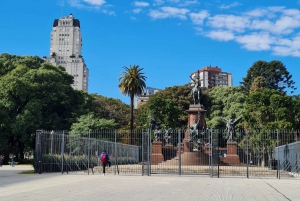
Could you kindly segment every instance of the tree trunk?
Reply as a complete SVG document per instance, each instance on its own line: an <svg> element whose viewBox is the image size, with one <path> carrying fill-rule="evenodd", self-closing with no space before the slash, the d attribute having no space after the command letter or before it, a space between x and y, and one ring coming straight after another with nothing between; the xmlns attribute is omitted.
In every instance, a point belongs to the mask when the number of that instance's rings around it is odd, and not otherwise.
<svg viewBox="0 0 300 201"><path fill-rule="evenodd" d="M19 141L18 144L19 151L19 155L21 159L24 159L24 143L23 143Z"/></svg>
<svg viewBox="0 0 300 201"><path fill-rule="evenodd" d="M133 115L134 107L134 95L131 95L130 98L130 144L133 145L133 125L134 113Z"/></svg>

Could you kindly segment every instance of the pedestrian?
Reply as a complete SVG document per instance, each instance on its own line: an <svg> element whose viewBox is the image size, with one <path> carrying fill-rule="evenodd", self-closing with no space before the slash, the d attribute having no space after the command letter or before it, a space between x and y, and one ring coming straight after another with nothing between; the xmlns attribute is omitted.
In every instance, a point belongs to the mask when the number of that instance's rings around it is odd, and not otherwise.
<svg viewBox="0 0 300 201"><path fill-rule="evenodd" d="M0 166L1 168L4 160L4 156L0 155Z"/></svg>
<svg viewBox="0 0 300 201"><path fill-rule="evenodd" d="M12 159L12 161L11 166L14 167L15 165L15 159L14 161L15 156L13 154Z"/></svg>
<svg viewBox="0 0 300 201"><path fill-rule="evenodd" d="M111 164L111 163L108 155L104 149L99 158L103 168L103 176L105 176L105 170L107 163L110 168Z"/></svg>

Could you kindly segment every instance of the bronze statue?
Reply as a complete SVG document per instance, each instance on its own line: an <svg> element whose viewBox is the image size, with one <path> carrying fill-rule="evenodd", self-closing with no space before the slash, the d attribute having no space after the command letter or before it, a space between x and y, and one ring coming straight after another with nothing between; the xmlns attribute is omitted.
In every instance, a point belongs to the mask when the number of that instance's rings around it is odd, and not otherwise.
<svg viewBox="0 0 300 201"><path fill-rule="evenodd" d="M193 80L193 87L191 91L191 93L194 103L195 104L193 105L200 104L201 90L201 84L199 78L199 70L198 73L198 77L195 79L190 76L191 80Z"/></svg>
<svg viewBox="0 0 300 201"><path fill-rule="evenodd" d="M228 120L224 118L221 119L226 122L226 130L225 128L227 142L233 142L235 137L236 137L235 134L235 126L241 118L241 117L239 118L234 120L232 119L228 119Z"/></svg>

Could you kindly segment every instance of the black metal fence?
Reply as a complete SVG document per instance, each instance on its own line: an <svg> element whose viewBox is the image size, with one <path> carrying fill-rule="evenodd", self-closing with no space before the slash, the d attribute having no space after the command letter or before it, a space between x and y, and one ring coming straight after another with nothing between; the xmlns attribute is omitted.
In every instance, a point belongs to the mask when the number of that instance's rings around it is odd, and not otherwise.
<svg viewBox="0 0 300 201"><path fill-rule="evenodd" d="M149 175L154 174L205 175L213 177L240 176L238 177L260 177L287 178L300 177L300 149L299 132L294 131L274 130L254 130L248 131L242 130L236 131L233 140L227 142L225 130L210 129L200 132L195 135L190 135L189 130L175 130L167 129L156 133L150 130L134 130L131 134L130 131L108 130L93 131L78 133L74 133L66 131L49 131L41 130L37 131L36 136L35 170L40 173L49 172L97 174L102 172L102 168L98 158L102 150L106 150L110 157L113 166L105 171L108 173L115 174L132 174ZM134 136L131 143L131 136Z"/></svg>

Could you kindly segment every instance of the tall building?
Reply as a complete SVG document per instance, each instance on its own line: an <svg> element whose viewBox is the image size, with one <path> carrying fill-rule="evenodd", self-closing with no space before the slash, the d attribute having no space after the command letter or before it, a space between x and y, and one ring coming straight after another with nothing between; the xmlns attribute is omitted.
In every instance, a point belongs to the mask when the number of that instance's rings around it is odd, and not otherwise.
<svg viewBox="0 0 300 201"><path fill-rule="evenodd" d="M214 67L209 66L205 67L200 70L191 73L191 77L193 78L197 78L199 76L200 81L201 83L201 87L211 88L217 86L227 87L228 86L232 86L233 81L232 79L232 75L231 73L223 72L222 71L218 66Z"/></svg>
<svg viewBox="0 0 300 201"><path fill-rule="evenodd" d="M74 77L74 82L71 86L75 89L86 91L88 91L88 85L89 71L82 56L82 38L80 26L80 21L74 18L72 14L68 16L57 19L54 20L53 27L51 32L50 45L50 57L45 59L54 65L58 65L64 67L68 73Z"/></svg>

